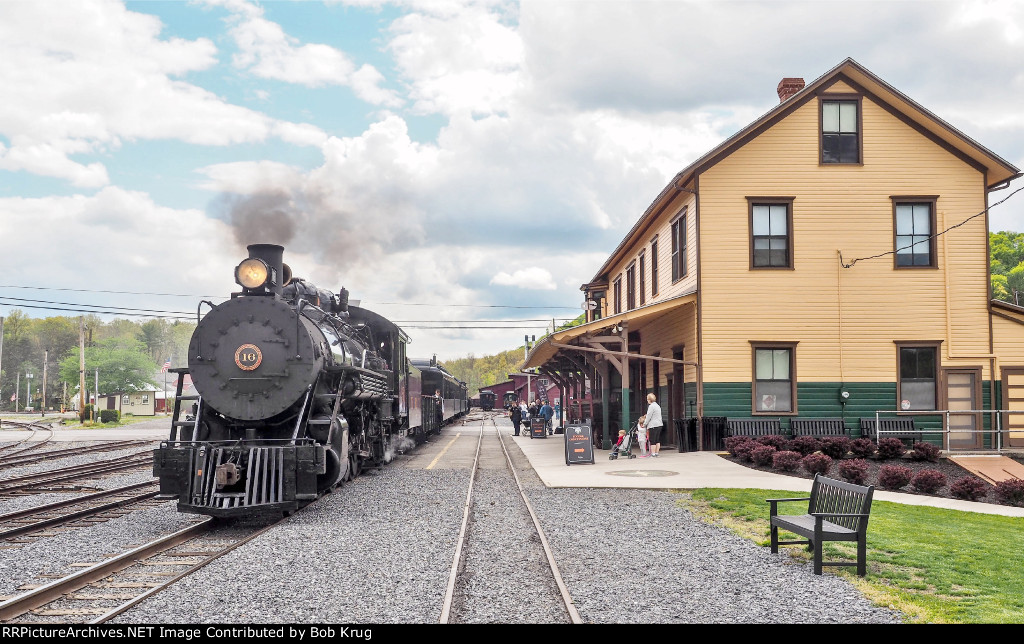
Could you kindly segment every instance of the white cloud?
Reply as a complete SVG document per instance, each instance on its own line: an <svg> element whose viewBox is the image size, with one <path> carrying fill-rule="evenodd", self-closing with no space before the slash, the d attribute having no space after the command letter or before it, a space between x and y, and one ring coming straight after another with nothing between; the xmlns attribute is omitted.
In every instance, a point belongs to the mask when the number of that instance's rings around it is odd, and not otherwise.
<svg viewBox="0 0 1024 644"><path fill-rule="evenodd" d="M249 71L258 77L313 87L332 85L350 86L359 98L372 104L390 107L400 106L403 102L393 91L381 87L385 79L374 67L365 64L358 68L347 53L328 45L316 43L300 44L299 40L286 34L281 26L265 18L262 8L252 3L238 0L207 0L207 4L224 6L233 13L228 22L232 25L230 32L240 50L232 57L235 66Z"/></svg>
<svg viewBox="0 0 1024 644"><path fill-rule="evenodd" d="M531 267L524 269L519 269L510 274L504 271L499 272L490 280L491 284L516 287L529 290L555 290L557 287L551 274L548 270L537 267Z"/></svg>
<svg viewBox="0 0 1024 644"><path fill-rule="evenodd" d="M174 77L205 70L216 64L216 48L210 39L160 38L162 23L152 16L130 11L118 2L104 1L87 3L61 3L59 11L46 2L0 2L0 84L11 99L0 102L0 133L10 144L0 150L0 169L18 170L65 179L80 187L100 187L110 181L102 161L81 161L75 156L108 154L129 140L172 139L194 144L218 146L264 140L276 134L291 142L319 145L324 137L314 127L281 123L252 110L230 104L209 91Z"/></svg>

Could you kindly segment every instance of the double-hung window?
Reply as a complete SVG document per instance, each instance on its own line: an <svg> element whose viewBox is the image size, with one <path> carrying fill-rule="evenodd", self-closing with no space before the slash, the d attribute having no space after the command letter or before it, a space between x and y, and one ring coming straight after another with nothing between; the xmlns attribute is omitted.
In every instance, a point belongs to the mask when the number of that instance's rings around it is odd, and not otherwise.
<svg viewBox="0 0 1024 644"><path fill-rule="evenodd" d="M631 310L636 308L636 267L635 262L629 265L626 271L626 310Z"/></svg>
<svg viewBox="0 0 1024 644"><path fill-rule="evenodd" d="M638 284L639 288L639 303L641 307L646 304L646 296L645 294L646 290L645 283L646 279L645 262L645 251L641 250L638 261L639 267L639 280Z"/></svg>
<svg viewBox="0 0 1024 644"><path fill-rule="evenodd" d="M753 368L754 374L752 392L752 409L755 414L796 413L795 343L751 343L753 352Z"/></svg>
<svg viewBox="0 0 1024 644"><path fill-rule="evenodd" d="M658 277L659 273L658 258L658 239L656 236L651 242L651 277L652 285L651 292L653 297L658 296Z"/></svg>
<svg viewBox="0 0 1024 644"><path fill-rule="evenodd" d="M935 230L935 197L923 197L921 198L893 198L894 224L895 266L899 268L910 267L936 267L934 236Z"/></svg>
<svg viewBox="0 0 1024 644"><path fill-rule="evenodd" d="M793 268L792 219L793 198L758 198L748 197L751 238L750 243L751 252L750 261L751 268Z"/></svg>
<svg viewBox="0 0 1024 644"><path fill-rule="evenodd" d="M616 277L613 284L613 307L614 314L618 314L622 312L622 280L621 276Z"/></svg>
<svg viewBox="0 0 1024 644"><path fill-rule="evenodd" d="M937 408L938 392L938 343L916 344L898 344L899 368L898 397L898 408L905 411L914 410L933 410Z"/></svg>
<svg viewBox="0 0 1024 644"><path fill-rule="evenodd" d="M684 209L682 215L672 222L671 227L672 254L671 258L672 274L672 280L673 282L685 276L687 271L686 219L686 210Z"/></svg>
<svg viewBox="0 0 1024 644"><path fill-rule="evenodd" d="M861 124L859 99L850 100L821 100L821 164L856 164L861 162L861 140L860 136Z"/></svg>

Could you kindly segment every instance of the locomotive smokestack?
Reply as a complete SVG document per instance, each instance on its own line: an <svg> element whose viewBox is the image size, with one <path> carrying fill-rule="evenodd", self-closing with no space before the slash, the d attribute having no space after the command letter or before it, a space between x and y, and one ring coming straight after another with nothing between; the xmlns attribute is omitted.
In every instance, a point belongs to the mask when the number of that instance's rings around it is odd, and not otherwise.
<svg viewBox="0 0 1024 644"><path fill-rule="evenodd" d="M284 279L283 254L284 247L274 244L252 244L247 247L250 259L259 259L266 263L274 272L275 277L270 285L270 289L276 294L280 294Z"/></svg>

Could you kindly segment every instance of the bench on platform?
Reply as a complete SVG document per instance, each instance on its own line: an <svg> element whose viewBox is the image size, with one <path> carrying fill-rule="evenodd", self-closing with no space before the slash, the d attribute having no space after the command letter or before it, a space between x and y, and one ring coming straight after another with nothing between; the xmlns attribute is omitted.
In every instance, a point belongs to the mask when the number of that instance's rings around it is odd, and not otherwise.
<svg viewBox="0 0 1024 644"><path fill-rule="evenodd" d="M816 438L820 438L828 436L847 436L848 433L845 425L845 421L841 418L795 418L790 421L790 427L793 437L802 436L811 436Z"/></svg>
<svg viewBox="0 0 1024 644"><path fill-rule="evenodd" d="M896 417L880 418L881 437L876 428L876 419L872 417L865 417L860 419L860 428L862 437L870 438L877 443L878 438L898 438L905 442L912 442L921 439L922 432L916 429L913 417L905 416L903 417Z"/></svg>
<svg viewBox="0 0 1024 644"><path fill-rule="evenodd" d="M780 422L778 418L767 418L759 419L756 418L752 419L727 419L726 436L756 436L781 435L782 433Z"/></svg>
<svg viewBox="0 0 1024 644"><path fill-rule="evenodd" d="M866 575L866 534L874 486L867 487L832 479L816 474L812 484L810 497L766 500L770 505L771 553L778 553L778 545L806 544L813 553L814 573L821 576L823 566L856 566L858 576ZM822 546L825 541L848 541L857 543L857 562L842 561L822 562ZM808 501L808 513L800 515L779 515L777 510L779 502ZM779 528L805 538L797 541L779 541Z"/></svg>

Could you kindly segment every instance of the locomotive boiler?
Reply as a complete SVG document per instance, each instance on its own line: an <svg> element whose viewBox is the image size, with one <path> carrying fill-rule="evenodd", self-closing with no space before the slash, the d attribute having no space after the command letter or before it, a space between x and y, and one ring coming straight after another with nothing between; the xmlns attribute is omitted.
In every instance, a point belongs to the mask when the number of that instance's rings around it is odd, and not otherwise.
<svg viewBox="0 0 1024 644"><path fill-rule="evenodd" d="M280 245L256 244L248 247L249 256L235 268L235 279L241 290L219 305L204 301L210 308L199 320L189 346L188 369L175 369L178 381L170 438L155 451L154 474L159 478L161 495L177 497L179 511L226 517L287 514L359 474L364 468L382 466L409 443L424 436L421 374L406 356L409 337L393 323L371 311L348 305L348 291L329 292L291 275ZM182 419L184 377L191 376L196 392L191 413Z"/></svg>

